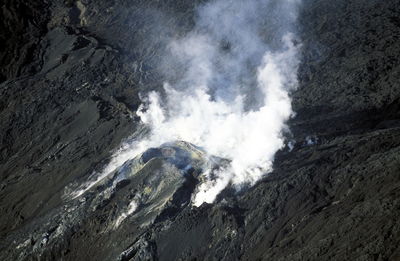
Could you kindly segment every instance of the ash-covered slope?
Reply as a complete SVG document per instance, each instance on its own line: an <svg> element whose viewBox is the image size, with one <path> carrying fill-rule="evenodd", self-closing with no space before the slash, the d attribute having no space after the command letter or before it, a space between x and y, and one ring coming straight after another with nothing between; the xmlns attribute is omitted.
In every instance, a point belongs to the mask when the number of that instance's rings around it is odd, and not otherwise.
<svg viewBox="0 0 400 261"><path fill-rule="evenodd" d="M297 115L290 123L294 148L278 152L273 172L253 187L239 194L225 190L215 204L193 208L189 202L197 181L196 167L190 171L189 179L183 179L178 168L156 148L144 167L140 166L141 175L121 180L116 173L73 200L66 193L88 181L92 173L106 164L112 151L135 130L141 132L135 112L139 103L138 92L159 89L163 79L156 67L163 49L162 36L174 33L184 35L193 25L194 8L201 1L71 1L35 2L27 5L17 0L3 3L2 38L6 43L1 55L0 116L0 258L5 260L261 260L396 260L400 258L400 227L398 221L400 214L400 90L398 81L400 77L400 10L397 1L347 1L309 0L303 2L299 27L302 46L302 63L299 70L300 88L293 95L293 104ZM161 19L168 31L153 27L154 19ZM161 182L166 174L173 189Z"/></svg>

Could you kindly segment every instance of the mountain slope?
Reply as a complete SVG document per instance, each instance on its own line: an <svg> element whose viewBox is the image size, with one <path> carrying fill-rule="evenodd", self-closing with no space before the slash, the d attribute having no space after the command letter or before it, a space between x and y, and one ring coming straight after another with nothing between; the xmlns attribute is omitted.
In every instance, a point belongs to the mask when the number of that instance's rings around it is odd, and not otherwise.
<svg viewBox="0 0 400 261"><path fill-rule="evenodd" d="M164 47L161 39L168 34L185 34L193 26L194 8L202 1L120 1L55 1L51 3L33 2L27 6L20 1L10 1L3 4L2 40L6 42L1 58L0 116L0 256L2 260L239 260L394 260L400 259L399 239L400 191L400 89L397 82L400 77L400 10L397 1L348 1L308 0L303 2L298 29L302 47L302 61L299 72L300 86L292 96L296 115L289 123L292 133L288 138L295 143L293 150L286 148L276 155L274 171L253 187L236 194L229 189L225 190L215 204L194 208L188 202L197 180L185 182L168 162L168 157L157 156L142 169L143 175L118 184L116 192L106 200L99 196L104 184L73 201L66 199L66 187L86 182L93 172L101 170L120 143L131 135L142 131L135 113L139 103L139 93L161 88L163 76L157 66ZM161 208L156 207L151 219L128 215L115 227L115 222L121 210L129 210L129 202L139 193L144 193L147 179L155 175L165 175L170 170L179 185ZM157 28L152 25L160 18L165 27ZM149 186L148 198L157 189Z"/></svg>

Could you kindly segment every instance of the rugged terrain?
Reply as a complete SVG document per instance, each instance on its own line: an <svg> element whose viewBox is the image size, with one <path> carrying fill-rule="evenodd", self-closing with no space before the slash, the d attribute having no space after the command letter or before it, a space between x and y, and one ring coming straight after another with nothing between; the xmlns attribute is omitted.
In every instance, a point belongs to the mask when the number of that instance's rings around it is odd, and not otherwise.
<svg viewBox="0 0 400 261"><path fill-rule="evenodd" d="M68 189L83 183L109 161L111 153L130 135L141 131L135 112L139 105L139 93L160 88L163 76L157 66L163 47L162 38L169 34L185 34L192 26L195 6L201 1L34 1L6 0L1 5L0 37L3 44L1 48L0 91L0 260L319 260L400 260L400 254L400 64L400 6L396 0L379 1L375 0L304 0L300 14L299 35L302 45L302 61L299 73L300 87L293 95L293 105L297 115L289 123L292 133L289 139L295 142L293 150L285 149L277 153L273 172L253 187L236 194L229 190L224 191L215 204L191 207L190 196L199 178L195 162L203 160L201 151L189 144L179 143L148 151L98 186L75 198L68 196ZM132 199L139 205L135 214L129 215ZM163 28L153 27L156 19L162 19ZM184 162L177 162L175 155L183 156Z"/></svg>

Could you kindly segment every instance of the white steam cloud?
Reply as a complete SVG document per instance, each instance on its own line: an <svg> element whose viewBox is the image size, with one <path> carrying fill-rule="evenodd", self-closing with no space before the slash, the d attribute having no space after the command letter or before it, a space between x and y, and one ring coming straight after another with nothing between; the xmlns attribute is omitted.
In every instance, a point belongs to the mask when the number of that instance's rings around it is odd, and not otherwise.
<svg viewBox="0 0 400 261"><path fill-rule="evenodd" d="M166 100L162 106L160 95L154 91L148 95L148 105L145 112L139 111L138 114L144 123L151 127L151 133L148 139L142 140L143 147L149 147L158 146L167 141L184 140L204 148L210 154L231 160L230 166L213 174L217 176L216 179L210 179L201 185L200 189L194 200L194 204L198 206L204 202L212 202L221 190L227 186L229 182L238 185L245 183L253 183L262 177L262 175L270 171L274 154L285 144L281 133L285 126L285 122L292 114L288 85L293 87L295 80L297 63L295 59L297 51L291 40L291 36L287 35L283 40L285 46L282 52L273 53L267 52L257 73L257 85L263 96L264 100L262 106L253 110L245 111L244 95L239 95L231 102L220 99L214 99L208 94L209 90L207 86L199 85L189 92L175 90L169 85L165 84Z"/></svg>
<svg viewBox="0 0 400 261"><path fill-rule="evenodd" d="M143 100L143 104L136 113L150 130L148 135L125 147L113 157L112 163L107 167L101 177L105 176L125 161L151 147L156 147L170 141L183 140L202 147L208 154L228 159L231 164L217 170L205 169L205 180L199 187L193 198L193 205L198 206L204 202L211 203L222 190L229 184L239 187L243 184L253 184L271 170L275 153L284 146L284 138L282 133L286 128L285 123L292 114L290 92L297 87L298 47L293 32L296 24L298 0L257 0L241 1L218 0L209 2L198 9L195 26L192 31L182 38L172 40L168 45L169 52L161 63L165 75L171 79L164 84L163 93L151 92Z"/></svg>
<svg viewBox="0 0 400 261"><path fill-rule="evenodd" d="M199 10L197 24L193 31L185 37L171 42L170 47L171 55L168 61L174 56L179 68L185 68L182 78L172 84L164 83L165 95L153 91L147 96L147 100L137 113L141 119L151 130L149 137L141 141L141 147L153 147L169 141L183 140L201 147L210 154L231 160L229 166L215 171L207 170L204 175L208 178L200 186L194 198L194 205L198 206L205 202L213 202L218 194L230 183L239 186L245 183L254 183L271 170L275 153L285 145L282 131L286 128L285 123L292 114L291 101L288 93L297 86L298 48L294 43L294 36L290 31L296 19L296 10L298 1L243 1L212 1ZM274 49L268 47L266 39L262 39L263 26L267 26L271 22L272 34L267 36L276 39ZM262 17L270 15L267 19Z"/></svg>

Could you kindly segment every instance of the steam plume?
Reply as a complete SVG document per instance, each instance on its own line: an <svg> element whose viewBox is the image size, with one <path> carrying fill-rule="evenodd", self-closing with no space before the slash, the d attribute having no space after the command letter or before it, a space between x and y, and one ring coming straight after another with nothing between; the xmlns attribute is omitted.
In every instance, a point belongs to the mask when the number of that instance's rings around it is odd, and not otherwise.
<svg viewBox="0 0 400 261"><path fill-rule="evenodd" d="M151 147L157 147L164 143L177 140L183 140L201 147L210 154L231 160L229 165L216 171L205 169L206 181L201 184L193 199L194 205L198 206L205 202L213 202L218 194L229 184L239 187L243 184L253 184L271 170L275 153L285 145L282 133L286 127L285 123L292 114L290 92L297 87L298 47L295 43L295 27L299 0L266 0L230 1L216 0L200 6L197 12L196 23L192 31L182 38L171 40L168 44L168 52L160 66L168 80L164 84L164 92L152 92L145 96L137 114L145 125L149 126L150 132L145 138L138 139L131 145L126 145L113 159L102 176L106 175L118 167L118 163L133 157Z"/></svg>
<svg viewBox="0 0 400 261"><path fill-rule="evenodd" d="M210 178L202 184L194 198L194 204L198 206L204 202L212 202L221 190L231 183L238 186L245 183L253 183L271 170L274 154L285 144L282 135L286 121L292 114L289 92L295 88L298 63L298 50L294 43L294 35L290 32L296 20L297 1L290 0L282 1L254 0L245 2L231 1L212 1L199 9L197 23L193 31L183 38L171 42L169 61L174 57L173 62L178 64L180 69L184 68L184 76L173 84L164 83L165 96L155 92L150 93L146 102L137 112L144 124L148 125L151 130L149 137L140 142L147 147L158 146L165 142L176 140L184 140L203 147L208 153L231 160L230 166L212 173L214 178ZM210 169L204 175L211 177ZM270 47L266 42L270 37ZM268 31L263 28L270 26Z"/></svg>

